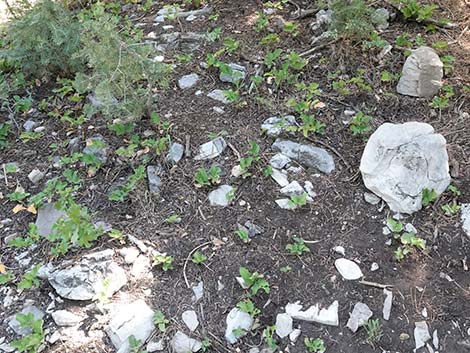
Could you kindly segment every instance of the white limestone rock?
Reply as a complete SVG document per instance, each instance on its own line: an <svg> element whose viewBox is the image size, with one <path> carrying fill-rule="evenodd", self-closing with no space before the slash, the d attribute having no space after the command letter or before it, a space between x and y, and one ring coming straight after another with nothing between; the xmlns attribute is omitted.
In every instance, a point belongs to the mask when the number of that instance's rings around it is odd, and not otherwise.
<svg viewBox="0 0 470 353"><path fill-rule="evenodd" d="M370 317L372 317L373 313L367 305L363 303L359 302L355 304L355 305L346 326L353 332L356 332L360 326L364 325Z"/></svg>
<svg viewBox="0 0 470 353"><path fill-rule="evenodd" d="M196 160L203 160L212 159L217 157L221 155L227 146L227 144L223 138L224 137L218 137L208 142L201 145L199 148L198 154L193 158Z"/></svg>
<svg viewBox="0 0 470 353"><path fill-rule="evenodd" d="M328 308L322 308L321 310L319 304L314 305L302 312L302 306L299 302L293 303L288 303L285 309L287 314L293 318L293 319L310 322L316 322L322 324L333 326L339 326L338 309L339 305L338 301L334 301Z"/></svg>
<svg viewBox="0 0 470 353"><path fill-rule="evenodd" d="M211 206L226 207L231 203L230 195L233 191L235 189L231 186L227 185L221 185L220 187L215 190L211 191L208 196L209 201Z"/></svg>
<svg viewBox="0 0 470 353"><path fill-rule="evenodd" d="M422 46L412 52L405 62L400 79L397 86L397 92L401 94L416 97L431 97L438 93L438 92L442 86L443 70L443 64L436 52L431 47Z"/></svg>
<svg viewBox="0 0 470 353"><path fill-rule="evenodd" d="M288 314L284 313L281 313L276 316L276 324L275 322L276 329L276 333L280 338L284 338L288 336L292 333L293 329L293 320Z"/></svg>
<svg viewBox="0 0 470 353"><path fill-rule="evenodd" d="M435 190L438 195L445 191L450 182L448 159L446 148L446 140L442 135L435 133L433 127L429 124L417 122L409 122L402 124L396 124L386 123L380 126L370 137L365 148L361 159L360 168L365 186L381 198L386 201L392 211L410 214L421 209L422 193L423 189Z"/></svg>
<svg viewBox="0 0 470 353"><path fill-rule="evenodd" d="M467 236L470 237L470 203L465 203L467 204L461 204L461 217L462 227Z"/></svg>
<svg viewBox="0 0 470 353"><path fill-rule="evenodd" d="M247 313L242 311L238 308L233 308L227 316L226 321L226 326L225 337L228 343L233 344L235 343L251 329L253 325L253 318ZM238 329L243 331L240 336L235 336L234 331Z"/></svg>
<svg viewBox="0 0 470 353"><path fill-rule="evenodd" d="M340 258L335 261L335 266L338 271L343 278L347 280L356 280L362 277L363 275L362 271L356 263L350 260L344 258Z"/></svg>

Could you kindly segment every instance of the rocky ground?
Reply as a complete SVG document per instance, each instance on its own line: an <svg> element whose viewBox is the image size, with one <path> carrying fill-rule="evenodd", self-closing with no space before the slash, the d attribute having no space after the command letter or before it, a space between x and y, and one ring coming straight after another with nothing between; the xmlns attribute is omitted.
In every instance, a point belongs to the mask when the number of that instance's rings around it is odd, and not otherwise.
<svg viewBox="0 0 470 353"><path fill-rule="evenodd" d="M160 122L144 118L132 133L149 138L170 135L169 149L155 155L147 146L132 147L132 134L116 134L101 117L72 127L41 112L36 106L25 112L10 112L14 134L1 152L0 221L0 352L13 352L12 342L23 337L30 342L39 337L42 352L273 352L470 352L470 139L469 4L455 0L439 4L435 17L447 17L455 25L425 33L424 24L405 20L393 5L375 4L387 18L377 31L390 45L372 49L347 41L323 39L329 12L300 12L311 8L308 1L288 1L272 5L241 0L237 2L211 1L207 7L192 12L188 5L179 9L175 19L168 18L168 4L159 0L144 13L139 4L127 3L122 9L155 46L157 60L174 65L170 87L155 91ZM292 86L275 85L277 77L262 76L269 72L266 55L277 49L299 53L307 61L298 72L299 81L318 84L309 102L317 120L310 124L287 101L301 98ZM49 236L68 234L79 239L95 230L102 236L85 241L58 257ZM37 195L56 177L69 181L53 196L41 194L42 208L30 207L26 198L7 196L13 193ZM72 184L74 199L89 210L90 218L69 206L59 210L54 203ZM208 55L225 46L220 58L232 68L224 72L208 65ZM96 171L81 160L63 160L75 153L94 156L101 163ZM21 325L17 313L29 314L43 321L42 329ZM25 237L35 223L38 238L28 246L14 247L15 239ZM394 39L406 32L411 40L410 54ZM53 93L50 87L41 87L33 94L37 101ZM265 47L259 41L276 32L280 42ZM263 12L269 21L259 33L253 29ZM441 59L446 55L455 57L452 70ZM450 100L447 105L432 105L435 96ZM41 134L39 138L19 139L23 132ZM446 49L432 49L434 43L448 42ZM446 96L441 87L453 87L453 96ZM207 40L220 30L220 39ZM265 77L260 85L252 76ZM298 24L293 34L288 23Z"/></svg>

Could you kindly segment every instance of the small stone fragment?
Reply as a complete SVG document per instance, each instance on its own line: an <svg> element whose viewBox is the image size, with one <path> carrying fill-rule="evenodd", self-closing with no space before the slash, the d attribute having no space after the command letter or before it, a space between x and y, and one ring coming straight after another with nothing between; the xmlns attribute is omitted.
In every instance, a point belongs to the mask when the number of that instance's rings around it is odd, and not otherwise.
<svg viewBox="0 0 470 353"><path fill-rule="evenodd" d="M288 173L283 170L279 170L274 168L272 170L271 178L279 184L279 186L284 187L288 185L289 183L287 174Z"/></svg>
<svg viewBox="0 0 470 353"><path fill-rule="evenodd" d="M275 322L276 329L276 333L280 338L284 338L291 334L293 330L293 320L288 314L282 313L284 314L278 314L276 317L276 324Z"/></svg>
<svg viewBox="0 0 470 353"><path fill-rule="evenodd" d="M207 94L208 97L220 102L224 104L227 104L231 102L226 98L226 97L223 91L219 89L215 89Z"/></svg>
<svg viewBox="0 0 470 353"><path fill-rule="evenodd" d="M63 217L66 217L66 213L64 211L56 209L53 203L46 203L43 207L38 210L37 218L35 223L37 227L38 234L43 237L47 237L51 233L53 225L60 219Z"/></svg>
<svg viewBox="0 0 470 353"><path fill-rule="evenodd" d="M149 258L147 256L143 255L139 255L135 260L133 263L131 270L131 274L132 276L135 280L152 279L153 275L151 271L151 262Z"/></svg>
<svg viewBox="0 0 470 353"><path fill-rule="evenodd" d="M424 347L427 341L431 340L431 335L430 337L428 326L426 322L427 321L421 321L419 322L415 322L414 336L415 342L415 348L416 350L422 347Z"/></svg>
<svg viewBox="0 0 470 353"><path fill-rule="evenodd" d="M102 163L106 163L108 156L109 148L102 135L97 134L86 140L86 146L83 150L83 154L89 154L94 156Z"/></svg>
<svg viewBox="0 0 470 353"><path fill-rule="evenodd" d="M28 179L34 184L36 184L46 175L38 169L34 169L28 175Z"/></svg>
<svg viewBox="0 0 470 353"><path fill-rule="evenodd" d="M228 185L223 185L221 186L215 190L211 191L208 196L209 200L211 206L226 207L231 204L231 194L234 190L234 188Z"/></svg>
<svg viewBox="0 0 470 353"><path fill-rule="evenodd" d="M149 191L153 194L159 194L162 186L161 176L163 173L163 168L160 166L155 166L149 165L151 166L147 166L147 174Z"/></svg>
<svg viewBox="0 0 470 353"><path fill-rule="evenodd" d="M410 335L406 333L401 333L399 337L401 341L405 341L409 339L410 339Z"/></svg>
<svg viewBox="0 0 470 353"><path fill-rule="evenodd" d="M197 314L194 310L190 310L183 312L182 317L182 319L183 321L191 332L195 331L199 325Z"/></svg>
<svg viewBox="0 0 470 353"><path fill-rule="evenodd" d="M182 158L184 153L184 146L181 144L175 142L173 143L172 143L170 147L167 155L165 159L168 162L173 164L177 164Z"/></svg>
<svg viewBox="0 0 470 353"><path fill-rule="evenodd" d="M16 319L16 315L15 315L10 318L10 319L8 323L9 327L18 335L24 336L32 333L32 329L29 327L21 327L20 322ZM44 312L39 309L35 306L31 305L27 305L29 306L25 306L21 311L20 314L32 314L34 318L34 320L38 320L43 318L44 316Z"/></svg>
<svg viewBox="0 0 470 353"><path fill-rule="evenodd" d="M51 315L56 325L61 327L64 326L73 326L79 323L83 320L83 317L82 317L71 312L66 310L59 310L51 313Z"/></svg>
<svg viewBox="0 0 470 353"><path fill-rule="evenodd" d="M123 248L119 250L119 254L123 257L126 264L131 264L136 260L140 253L140 252L137 248L133 247L128 247L130 248Z"/></svg>
<svg viewBox="0 0 470 353"><path fill-rule="evenodd" d="M280 208L288 210L293 210L297 208L297 206L296 205L292 203L290 199L284 198L286 199L281 199L275 200L276 203Z"/></svg>
<svg viewBox="0 0 470 353"><path fill-rule="evenodd" d="M417 234L417 230L411 223L407 223L405 226L405 231L410 233Z"/></svg>
<svg viewBox="0 0 470 353"><path fill-rule="evenodd" d="M27 132L31 132L33 129L37 124L37 123L32 120L28 119L23 125L23 127Z"/></svg>
<svg viewBox="0 0 470 353"><path fill-rule="evenodd" d="M289 165L291 163L291 159L283 154L281 153L276 153L270 160L270 162L269 162L272 167L276 169L282 169Z"/></svg>
<svg viewBox="0 0 470 353"><path fill-rule="evenodd" d="M301 330L299 329L295 329L290 333L289 338L292 343L296 343L301 334Z"/></svg>
<svg viewBox="0 0 470 353"><path fill-rule="evenodd" d="M290 141L284 140L277 140L272 146L274 151L278 151L304 166L314 168L326 174L330 174L335 168L334 158L324 149L308 145L305 145Z"/></svg>
<svg viewBox="0 0 470 353"><path fill-rule="evenodd" d="M370 271L373 272L378 270L379 269L379 265L375 262L374 261L371 265Z"/></svg>
<svg viewBox="0 0 470 353"><path fill-rule="evenodd" d="M344 279L349 280L356 280L362 277L363 275L361 270L358 265L354 262L350 260L344 258L340 258L335 261L335 266L338 271Z"/></svg>
<svg viewBox="0 0 470 353"><path fill-rule="evenodd" d="M192 287L193 292L195 301L197 302L198 301L201 299L202 299L204 292L204 284L201 280L197 285Z"/></svg>
<svg viewBox="0 0 470 353"><path fill-rule="evenodd" d="M224 139L224 138L220 136L208 142L201 145L199 148L198 154L193 158L196 160L203 160L212 159L217 157L221 155L227 146L227 144Z"/></svg>
<svg viewBox="0 0 470 353"><path fill-rule="evenodd" d="M238 308L233 308L227 316L226 321L226 325L225 337L227 341L231 344L237 343L238 339L246 335L249 330L251 330L253 323L253 318L247 313L242 311ZM234 330L241 331L239 335L235 335Z"/></svg>
<svg viewBox="0 0 470 353"><path fill-rule="evenodd" d="M180 89L187 89L192 87L198 82L199 78L199 77L197 74L193 73L181 77L178 81L178 85Z"/></svg>
<svg viewBox="0 0 470 353"><path fill-rule="evenodd" d="M296 120L294 116L289 115L282 117L271 117L267 119L262 123L261 128L267 135L273 137L277 137L284 131L288 128L296 125Z"/></svg>
<svg viewBox="0 0 470 353"><path fill-rule="evenodd" d="M466 204L461 204L461 217L462 227L467 236L470 237L470 203L464 203Z"/></svg>
<svg viewBox="0 0 470 353"><path fill-rule="evenodd" d="M164 342L162 338L161 340L157 341L151 341L148 343L146 348L147 352L152 353L158 351L163 351L165 348Z"/></svg>
<svg viewBox="0 0 470 353"><path fill-rule="evenodd" d="M195 339L191 338L179 330L175 335L171 341L171 345L175 353L183 353L198 352L202 347L202 343L199 341Z"/></svg>
<svg viewBox="0 0 470 353"><path fill-rule="evenodd" d="M241 80L244 80L246 76L246 68L243 66L233 63L226 65L230 68L229 72L220 72L219 79L223 82L231 83L235 83Z"/></svg>
<svg viewBox="0 0 470 353"><path fill-rule="evenodd" d="M334 251L339 254L343 256L345 256L345 248L342 246L336 246L333 248L333 252Z"/></svg>
<svg viewBox="0 0 470 353"><path fill-rule="evenodd" d="M372 317L373 313L367 305L363 303L359 302L355 304L355 305L349 319L347 323L347 326L352 332L356 332L360 326L364 325L370 317Z"/></svg>
<svg viewBox="0 0 470 353"><path fill-rule="evenodd" d="M288 303L285 309L287 314L291 316L293 319L305 321L310 322L316 322L322 324L333 326L339 326L338 309L339 305L338 301L334 301L328 308L324 308L320 309L319 304L314 305L304 311L301 310L302 306L299 302L293 303Z"/></svg>
<svg viewBox="0 0 470 353"><path fill-rule="evenodd" d="M381 200L379 197L372 193L366 192L364 194L364 200L368 203L373 205L377 205Z"/></svg>

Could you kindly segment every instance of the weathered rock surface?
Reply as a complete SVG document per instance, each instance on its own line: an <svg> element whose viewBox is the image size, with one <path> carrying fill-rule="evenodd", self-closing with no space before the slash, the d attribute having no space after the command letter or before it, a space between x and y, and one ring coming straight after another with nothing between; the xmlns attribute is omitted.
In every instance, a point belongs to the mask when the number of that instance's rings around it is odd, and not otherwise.
<svg viewBox="0 0 470 353"><path fill-rule="evenodd" d="M199 325L197 314L194 310L190 310L183 312L182 317L182 319L183 321L190 331L195 331Z"/></svg>
<svg viewBox="0 0 470 353"><path fill-rule="evenodd" d="M165 161L175 164L177 164L182 158L185 150L183 145L175 142L173 143L172 143L170 147L167 155L165 159Z"/></svg>
<svg viewBox="0 0 470 353"><path fill-rule="evenodd" d="M431 337L429 333L429 329L427 324L426 321L421 321L419 322L415 322L414 336L415 342L415 348L416 350L422 347L424 347L427 341L431 340Z"/></svg>
<svg viewBox="0 0 470 353"><path fill-rule="evenodd" d="M355 305L346 326L353 332L356 332L360 326L364 325L370 317L372 317L373 313L366 304L359 302L355 304Z"/></svg>
<svg viewBox="0 0 470 353"><path fill-rule="evenodd" d="M53 203L48 203L38 210L37 218L35 223L37 227L39 236L47 237L51 233L53 225L60 219L66 216L66 214L64 211L56 209Z"/></svg>
<svg viewBox="0 0 470 353"><path fill-rule="evenodd" d="M356 280L362 277L363 275L362 271L356 263L350 260L344 258L340 258L335 261L335 266L338 271L343 278L347 280Z"/></svg>
<svg viewBox="0 0 470 353"><path fill-rule="evenodd" d="M470 236L470 203L465 203L467 204L461 204L461 216L462 228L469 238Z"/></svg>
<svg viewBox="0 0 470 353"><path fill-rule="evenodd" d="M417 122L410 122L402 124L396 124L386 123L380 126L369 138L361 159L360 168L365 186L370 190L387 202L392 211L410 214L421 209L422 192L425 188L430 190L434 189L438 195L445 191L450 182L448 159L446 148L446 141L442 135L435 133L433 127L429 124Z"/></svg>
<svg viewBox="0 0 470 353"><path fill-rule="evenodd" d="M416 97L431 97L437 94L442 85L443 71L443 64L435 51L429 47L423 46L411 52L413 53L407 58L403 68L401 76L397 86L397 92L401 94Z"/></svg>
<svg viewBox="0 0 470 353"><path fill-rule="evenodd" d="M163 169L162 167L157 165L158 166L149 165L151 166L147 166L147 174L149 191L153 194L157 194L160 193L161 188L162 184L161 176L163 173Z"/></svg>
<svg viewBox="0 0 470 353"><path fill-rule="evenodd" d="M386 289L384 289L385 301L384 299L383 310L383 319L387 321L389 320L392 306L393 298L393 292Z"/></svg>
<svg viewBox="0 0 470 353"><path fill-rule="evenodd" d="M77 324L83 320L83 317L66 310L60 310L53 312L51 315L53 319L57 326L73 326Z"/></svg>
<svg viewBox="0 0 470 353"><path fill-rule="evenodd" d="M41 179L46 175L38 169L33 169L28 175L28 179L34 184L38 184Z"/></svg>
<svg viewBox="0 0 470 353"><path fill-rule="evenodd" d="M267 135L273 137L277 137L284 131L288 128L296 125L296 121L295 117L291 115L289 115L282 117L271 117L267 119L262 123L261 128Z"/></svg>
<svg viewBox="0 0 470 353"><path fill-rule="evenodd" d="M192 87L198 82L199 78L199 77L197 74L193 73L181 77L178 81L178 85L180 89L187 89Z"/></svg>
<svg viewBox="0 0 470 353"><path fill-rule="evenodd" d="M322 308L321 310L319 304L314 305L302 312L302 306L299 302L293 303L288 303L285 309L287 314L293 318L293 319L310 322L316 322L322 324L334 326L339 326L338 309L339 305L338 301L334 301L328 308Z"/></svg>
<svg viewBox="0 0 470 353"><path fill-rule="evenodd" d="M227 341L231 344L236 343L239 338L243 336L252 328L253 322L253 318L247 313L242 311L238 308L233 308L227 316L226 321L226 325L225 337ZM237 329L243 330L245 332L240 336L235 336L233 331Z"/></svg>
<svg viewBox="0 0 470 353"><path fill-rule="evenodd" d="M86 145L82 152L85 154L90 154L96 157L101 163L105 163L107 161L109 150L109 148L102 135L97 134L86 140Z"/></svg>
<svg viewBox="0 0 470 353"><path fill-rule="evenodd" d="M227 144L223 137L218 137L208 142L203 144L199 148L198 154L193 158L196 160L203 160L212 159L217 157L221 155L227 146Z"/></svg>
<svg viewBox="0 0 470 353"><path fill-rule="evenodd" d="M223 91L219 89L214 89L214 90L208 93L207 95L208 97L225 104L231 103L230 102L225 96Z"/></svg>
<svg viewBox="0 0 470 353"><path fill-rule="evenodd" d="M292 333L293 329L293 319L289 315L285 313L281 313L276 316L276 324L275 322L276 329L276 333L280 338L284 338L288 336Z"/></svg>
<svg viewBox="0 0 470 353"><path fill-rule="evenodd" d="M127 353L130 351L129 342L129 337L133 336L137 339L143 342L148 338L155 328L152 318L153 318L154 312L143 300L139 299L129 304L118 304L114 311L111 314L111 320L105 330L112 343L119 353Z"/></svg>
<svg viewBox="0 0 470 353"><path fill-rule="evenodd" d="M231 72L229 73L224 72L220 71L219 79L223 82L232 83L236 83L237 81L244 80L246 76L246 68L243 66L233 63L226 65L230 68Z"/></svg>
<svg viewBox="0 0 470 353"><path fill-rule="evenodd" d="M171 345L175 353L183 353L198 352L202 347L202 343L199 341L195 339L191 338L179 330L175 335L171 341Z"/></svg>
<svg viewBox="0 0 470 353"><path fill-rule="evenodd" d="M304 166L314 168L326 174L330 174L335 168L334 158L324 149L308 145L305 145L286 140L278 140L272 145L273 151L278 151Z"/></svg>
<svg viewBox="0 0 470 353"><path fill-rule="evenodd" d="M16 319L16 315L14 315L14 316L9 319L11 320L7 323L13 331L17 334L23 336L31 334L32 330L30 327L21 327L20 322ZM44 312L39 309L35 306L31 305L27 305L29 306L25 306L21 311L20 314L33 314L34 319L37 320L42 319L44 316Z"/></svg>
<svg viewBox="0 0 470 353"><path fill-rule="evenodd" d="M110 249L84 256L82 260L77 264L71 267L54 271L50 274L48 279L51 285L61 297L73 300L92 300L97 295L103 294L107 296L111 296L127 283L127 278L125 272L112 258L114 251Z"/></svg>
<svg viewBox="0 0 470 353"><path fill-rule="evenodd" d="M235 189L231 186L227 185L221 185L221 186L214 190L209 193L208 198L211 206L227 207L231 202L229 195Z"/></svg>

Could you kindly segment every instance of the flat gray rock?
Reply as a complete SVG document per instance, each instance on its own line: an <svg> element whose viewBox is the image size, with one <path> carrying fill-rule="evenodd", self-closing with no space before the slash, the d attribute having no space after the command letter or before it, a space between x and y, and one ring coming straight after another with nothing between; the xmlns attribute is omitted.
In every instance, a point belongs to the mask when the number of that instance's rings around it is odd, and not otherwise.
<svg viewBox="0 0 470 353"><path fill-rule="evenodd" d="M38 229L38 234L43 237L47 237L51 233L53 225L60 219L63 217L66 217L66 213L64 211L56 209L53 203L48 203L38 210L37 218L35 223Z"/></svg>
<svg viewBox="0 0 470 353"><path fill-rule="evenodd" d="M199 81L199 77L197 74L193 73L181 77L178 81L178 85L180 89L187 89L192 87Z"/></svg>
<svg viewBox="0 0 470 353"><path fill-rule="evenodd" d="M443 64L436 52L430 47L423 46L412 51L411 55L406 59L399 82L397 86L397 92L401 94L416 97L424 97L428 98L437 94L442 86L443 70Z"/></svg>
<svg viewBox="0 0 470 353"><path fill-rule="evenodd" d="M10 318L10 319L8 323L9 327L18 335L24 336L32 333L32 329L29 327L22 327L19 322L16 318L16 314ZM35 320L43 319L44 315L44 312L37 308L36 306L28 305L23 308L20 312L20 314L33 314Z"/></svg>
<svg viewBox="0 0 470 353"><path fill-rule="evenodd" d="M347 323L347 327L353 332L357 331L359 327L364 325L370 317L372 317L373 313L366 304L359 302L357 303L356 303L353 309L352 313L350 313L350 317Z"/></svg>
<svg viewBox="0 0 470 353"><path fill-rule="evenodd" d="M426 345L426 342L431 340L431 336L430 335L428 326L426 322L427 321L421 321L419 322L415 322L414 336L415 342L415 348L416 350Z"/></svg>
<svg viewBox="0 0 470 353"><path fill-rule="evenodd" d="M214 89L214 90L208 93L207 96L210 98L220 102L224 104L229 104L230 102L225 96L224 92L222 90L218 89Z"/></svg>
<svg viewBox="0 0 470 353"><path fill-rule="evenodd" d="M280 169L284 169L282 168L288 167L291 162L291 159L283 154L281 153L276 153L270 160L270 164L273 168Z"/></svg>
<svg viewBox="0 0 470 353"><path fill-rule="evenodd" d="M236 83L237 81L244 80L246 76L246 68L243 66L233 63L231 63L227 65L230 69L231 73L220 72L219 79L223 82L232 83Z"/></svg>
<svg viewBox="0 0 470 353"><path fill-rule="evenodd" d="M198 352L202 347L202 343L195 339L191 338L182 332L178 330L171 341L171 345L175 353L183 353Z"/></svg>
<svg viewBox="0 0 470 353"><path fill-rule="evenodd" d="M153 194L159 194L161 189L162 185L161 175L163 174L163 168L160 166L147 166L147 174L149 191Z"/></svg>
<svg viewBox="0 0 470 353"><path fill-rule="evenodd" d="M105 250L100 252L85 255L79 263L71 267L53 271L49 276L48 280L51 285L61 297L72 300L92 300L98 295L103 293L108 296L111 296L127 283L127 278L125 272L112 258L114 251L110 250Z"/></svg>
<svg viewBox="0 0 470 353"><path fill-rule="evenodd" d="M286 140L277 140L272 146L273 150L280 152L293 160L306 167L314 168L326 174L330 174L335 168L334 158L324 149L308 145L305 145Z"/></svg>
<svg viewBox="0 0 470 353"><path fill-rule="evenodd" d="M206 160L215 158L221 155L227 146L227 144L224 139L224 138L220 136L212 140L199 146L198 154L193 158L196 160Z"/></svg>
<svg viewBox="0 0 470 353"><path fill-rule="evenodd" d="M377 205L382 200L378 196L372 193L366 192L364 194L364 200L368 203L373 205Z"/></svg>
<svg viewBox="0 0 470 353"><path fill-rule="evenodd" d="M215 190L211 191L208 196L209 200L211 206L226 207L231 203L231 199L228 197L230 194L234 189L232 186L226 185L222 185Z"/></svg>
<svg viewBox="0 0 470 353"><path fill-rule="evenodd" d="M343 278L347 280L355 280L360 279L363 275L361 270L358 265L354 262L350 260L344 258L340 258L335 261L335 266L338 271Z"/></svg>
<svg viewBox="0 0 470 353"><path fill-rule="evenodd" d="M185 149L183 145L175 142L176 143L172 143L170 147L167 155L165 158L166 161L171 163L173 164L177 164L182 158L184 154Z"/></svg>
<svg viewBox="0 0 470 353"><path fill-rule="evenodd" d="M40 180L42 180L45 175L46 174L42 172L38 169L33 169L28 175L28 179L34 184L38 184Z"/></svg>
<svg viewBox="0 0 470 353"><path fill-rule="evenodd" d="M237 343L238 339L246 335L251 329L253 325L253 318L247 313L242 311L238 308L233 308L227 316L226 321L226 326L225 337L228 343L232 344ZM233 330L241 330L241 335L235 335Z"/></svg>
<svg viewBox="0 0 470 353"><path fill-rule="evenodd" d="M279 186L284 187L288 185L289 184L287 172L283 170L279 170L274 168L273 167L271 177Z"/></svg>
<svg viewBox="0 0 470 353"><path fill-rule="evenodd" d="M97 134L86 140L86 145L82 152L85 154L89 154L95 156L101 163L105 163L107 161L109 150L109 148L102 135L101 134Z"/></svg>
<svg viewBox="0 0 470 353"><path fill-rule="evenodd" d="M79 323L83 320L83 317L66 310L59 310L51 313L51 315L56 325L61 327L74 326Z"/></svg>
<svg viewBox="0 0 470 353"><path fill-rule="evenodd" d="M129 337L132 336L144 343L148 339L155 328L153 321L154 312L143 300L139 299L129 304L116 304L116 308L111 313L111 320L105 330L113 345L119 353L130 353L129 341Z"/></svg>
<svg viewBox="0 0 470 353"><path fill-rule="evenodd" d="M185 324L191 332L195 331L199 325L199 321L197 315L197 313L193 310L189 310L182 313L182 319Z"/></svg>
<svg viewBox="0 0 470 353"><path fill-rule="evenodd" d="M365 186L375 194L386 201L392 211L410 214L421 209L422 205L422 193L423 189L435 190L439 195L446 190L450 182L448 159L446 148L446 140L442 135L435 133L433 127L429 124L417 122L408 122L403 124L396 124L386 123L380 126L370 137L365 148L361 159L360 168Z"/></svg>
<svg viewBox="0 0 470 353"><path fill-rule="evenodd" d="M296 121L295 117L291 115L288 115L283 117L271 117L267 119L262 123L261 128L268 136L274 137L278 137L282 132L287 130L289 127L296 126Z"/></svg>
<svg viewBox="0 0 470 353"><path fill-rule="evenodd" d="M293 320L289 315L285 313L281 313L276 316L276 324L275 322L276 329L276 333L280 338L284 338L288 336L292 333L293 329Z"/></svg>

